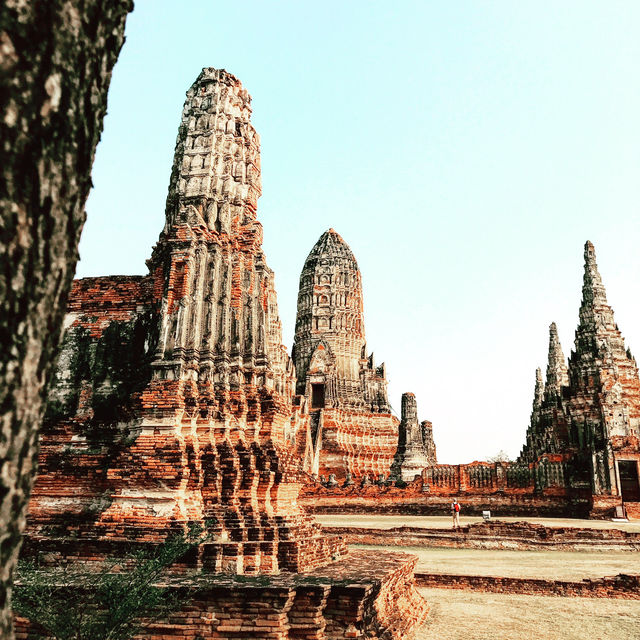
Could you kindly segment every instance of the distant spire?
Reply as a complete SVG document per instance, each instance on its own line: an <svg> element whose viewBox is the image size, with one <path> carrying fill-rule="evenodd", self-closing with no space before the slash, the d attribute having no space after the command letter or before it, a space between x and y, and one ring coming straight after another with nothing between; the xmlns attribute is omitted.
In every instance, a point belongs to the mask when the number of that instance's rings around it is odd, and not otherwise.
<svg viewBox="0 0 640 640"><path fill-rule="evenodd" d="M583 307L587 304L594 305L607 305L606 293L597 265L594 245L589 241L585 242L584 255L585 263L583 285Z"/></svg>
<svg viewBox="0 0 640 640"><path fill-rule="evenodd" d="M546 373L546 388L545 390L547 394L559 395L561 392L561 387L569 385L567 365L560 343L556 323L552 322L549 328L549 340L548 361Z"/></svg>
<svg viewBox="0 0 640 640"><path fill-rule="evenodd" d="M538 411L541 407L543 399L544 393L544 384L542 376L542 372L540 368L536 368L536 377L534 394L533 409L534 412Z"/></svg>
<svg viewBox="0 0 640 640"><path fill-rule="evenodd" d="M541 368L536 368L534 396L530 420L526 435L526 443L519 457L525 459L530 459L534 452L535 444L539 436L541 412L542 404L544 396L544 385Z"/></svg>

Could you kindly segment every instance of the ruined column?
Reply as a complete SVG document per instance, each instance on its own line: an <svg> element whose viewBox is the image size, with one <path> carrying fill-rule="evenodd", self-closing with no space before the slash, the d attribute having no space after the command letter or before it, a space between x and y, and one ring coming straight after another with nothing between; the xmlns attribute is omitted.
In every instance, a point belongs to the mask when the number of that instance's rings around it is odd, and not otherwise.
<svg viewBox="0 0 640 640"><path fill-rule="evenodd" d="M416 399L414 393L404 393L402 397L401 412L401 419L399 430L397 451L392 468L392 478L406 482L413 481L416 475L421 475L423 469L436 464L435 451L435 445L432 438L432 431L428 422L420 424L418 420Z"/></svg>

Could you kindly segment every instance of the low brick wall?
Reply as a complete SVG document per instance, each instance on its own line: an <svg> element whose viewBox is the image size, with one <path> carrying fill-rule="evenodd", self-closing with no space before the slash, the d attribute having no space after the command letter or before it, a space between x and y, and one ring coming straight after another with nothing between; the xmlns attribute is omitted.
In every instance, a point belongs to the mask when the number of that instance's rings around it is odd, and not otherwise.
<svg viewBox="0 0 640 640"><path fill-rule="evenodd" d="M635 600L640 600L640 575L630 575L620 574L616 576L593 579L585 579L581 581L567 581L527 578L519 578L465 575L435 574L418 573L415 578L419 586L425 587L483 591L500 593L573 597L617 598Z"/></svg>
<svg viewBox="0 0 640 640"><path fill-rule="evenodd" d="M496 517L570 517L585 518L589 516L591 508L590 497L559 495L552 492L533 494L518 489L485 493L480 490L469 490L448 495L438 495L422 492L422 483L417 481L404 488L389 486L348 487L326 488L319 484L303 486L299 500L305 509L316 514L367 514L450 515L450 505L454 496L461 503L463 515L480 515L487 509Z"/></svg>
<svg viewBox="0 0 640 640"><path fill-rule="evenodd" d="M372 558L370 553L354 551L340 561L304 574L282 574L278 576L226 576L222 574L207 574L173 579L170 584L177 590L192 589L193 595L188 604L165 619L148 621L138 638L146 640L184 640L188 638L202 638L270 640L341 640L345 638L384 638L388 640L401 640L410 636L415 628L426 619L429 607L417 590L414 575L417 558L403 553L382 551ZM16 640L44 640L45 636L25 619L16 617Z"/></svg>
<svg viewBox="0 0 640 640"><path fill-rule="evenodd" d="M323 531L328 535L341 537L347 544L359 544L393 546L416 546L435 547L534 550L547 549L570 551L640 551L640 533L624 531L617 529L599 529L564 527L552 527L524 522L511 523L501 522L488 522L464 526L458 530L447 528L398 527L389 529L331 526L324 526Z"/></svg>

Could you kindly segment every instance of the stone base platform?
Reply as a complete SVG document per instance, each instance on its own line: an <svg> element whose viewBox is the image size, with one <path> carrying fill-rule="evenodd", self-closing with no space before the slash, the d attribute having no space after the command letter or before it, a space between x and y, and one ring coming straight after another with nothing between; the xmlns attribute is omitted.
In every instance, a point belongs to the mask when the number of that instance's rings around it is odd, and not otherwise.
<svg viewBox="0 0 640 640"><path fill-rule="evenodd" d="M417 558L403 553L359 551L351 552L346 558L306 574L282 574L278 576L229 576L213 574L171 579L175 589L192 589L193 596L187 605L164 620L148 621L138 638L146 640L183 640L187 638L198 638L270 640L335 640L348 638L361 639L395 640L410 639L415 631L425 620L428 613L428 605L417 591L414 573ZM16 617L16 640L32 640L43 637L24 619Z"/></svg>
<svg viewBox="0 0 640 640"><path fill-rule="evenodd" d="M572 527L552 527L526 522L509 522L494 521L463 526L458 530L447 528L397 527L389 529L333 526L323 526L326 535L338 536L348 544L382 545L389 546L419 546L457 548L537 550L549 549L567 551L640 551L640 533L623 531L616 529L592 529Z"/></svg>

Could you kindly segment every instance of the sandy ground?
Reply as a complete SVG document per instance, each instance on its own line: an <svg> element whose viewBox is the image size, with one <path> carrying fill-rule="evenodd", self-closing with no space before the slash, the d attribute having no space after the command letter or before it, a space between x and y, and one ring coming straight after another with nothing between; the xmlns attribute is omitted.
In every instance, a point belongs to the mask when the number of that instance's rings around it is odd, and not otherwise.
<svg viewBox="0 0 640 640"><path fill-rule="evenodd" d="M430 573L496 576L569 580L577 580L615 575L619 573L640 574L640 554L636 552L604 552L522 551L422 547L402 547L354 545L352 548L371 549L372 553L379 549L403 551L418 556L417 573Z"/></svg>
<svg viewBox="0 0 640 640"><path fill-rule="evenodd" d="M415 640L582 640L638 640L640 636L640 601L626 601L617 599L575 598L499 594L443 589L419 589L432 608L427 623L416 633Z"/></svg>
<svg viewBox="0 0 640 640"><path fill-rule="evenodd" d="M433 528L451 527L452 522L450 517L446 516L375 515L355 515L330 514L326 515L316 515L315 519L324 526L349 526L384 529L403 526ZM628 531L640 532L640 522L615 522L604 520L592 520L549 518L500 517L499 521L512 522L520 522L525 521L538 524L543 524L550 527L570 527L604 529L616 528ZM462 525L481 522L482 517L468 517L462 516L460 520Z"/></svg>

